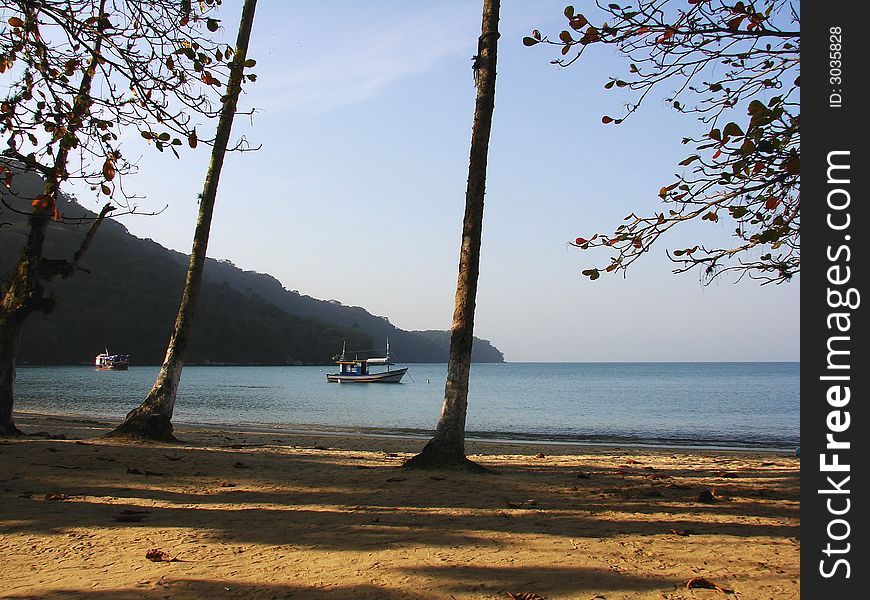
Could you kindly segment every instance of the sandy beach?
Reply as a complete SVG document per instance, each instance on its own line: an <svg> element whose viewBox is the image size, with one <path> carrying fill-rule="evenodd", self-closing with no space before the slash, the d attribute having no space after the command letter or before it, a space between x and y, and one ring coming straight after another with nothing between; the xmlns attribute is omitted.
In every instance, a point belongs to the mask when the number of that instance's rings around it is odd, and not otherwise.
<svg viewBox="0 0 870 600"><path fill-rule="evenodd" d="M423 445L420 441L387 437L264 432L177 426L181 446L127 444L99 439L112 424L70 418L23 414L16 421L30 436L0 439L0 550L7 578L1 598L162 599L166 598L449 599L543 598L547 600L732 598L781 600L800 597L799 460L779 453L486 443L468 443L468 455L497 474L407 471L398 467Z"/></svg>

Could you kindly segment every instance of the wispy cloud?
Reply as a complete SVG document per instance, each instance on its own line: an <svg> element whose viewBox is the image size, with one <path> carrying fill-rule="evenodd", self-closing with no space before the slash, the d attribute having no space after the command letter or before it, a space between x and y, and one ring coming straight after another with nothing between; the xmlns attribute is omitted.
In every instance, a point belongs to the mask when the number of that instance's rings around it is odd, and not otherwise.
<svg viewBox="0 0 870 600"><path fill-rule="evenodd" d="M393 18L389 23L378 23L377 32L358 32L364 25L338 33L332 32L331 39L317 44L315 48L304 48L301 41L293 51L281 51L280 56L268 56L260 62L261 80L250 88L248 102L271 114L289 109L314 108L320 112L373 97L385 86L408 75L427 71L444 58L474 53L479 25L479 8L471 3L461 6L441 5Z"/></svg>

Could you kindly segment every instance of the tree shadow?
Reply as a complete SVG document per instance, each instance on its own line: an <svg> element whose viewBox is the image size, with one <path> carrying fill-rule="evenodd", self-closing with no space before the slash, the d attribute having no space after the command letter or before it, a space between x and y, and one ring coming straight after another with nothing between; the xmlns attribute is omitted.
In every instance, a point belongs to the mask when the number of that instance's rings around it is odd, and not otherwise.
<svg viewBox="0 0 870 600"><path fill-rule="evenodd" d="M97 444L50 440L31 440L4 445L0 476L7 520L0 528L8 532L58 532L70 528L115 525L118 511L147 508L150 512L141 523L161 527L186 527L216 532L222 539L267 544L286 544L288 535L321 548L344 549L414 543L441 547L481 541L474 532L490 531L594 538L621 535L666 535L672 530L722 534L737 537L790 537L799 535L799 471L783 467L769 472L759 468L739 473L740 477L716 477L716 470L657 469L653 472L636 465L605 467L587 473L577 465L528 467L500 463L501 477L493 478L464 473L438 474L398 470L401 456L376 458L326 450L291 451L277 446L255 450L163 447L130 447L102 442ZM43 467L50 475L35 478L24 471L4 476L15 464L10 458ZM722 501L709 503L699 501L699 493L715 484ZM46 493L62 494L68 501L45 502Z"/></svg>
<svg viewBox="0 0 870 600"><path fill-rule="evenodd" d="M370 585L320 587L297 585L261 584L245 584L234 581L195 579L166 579L154 584L132 588L116 588L93 590L63 589L39 592L35 594L23 593L2 596L10 600L162 600L168 597L259 600L287 599L322 600L342 600L352 598L356 600L426 600L426 596L405 591Z"/></svg>

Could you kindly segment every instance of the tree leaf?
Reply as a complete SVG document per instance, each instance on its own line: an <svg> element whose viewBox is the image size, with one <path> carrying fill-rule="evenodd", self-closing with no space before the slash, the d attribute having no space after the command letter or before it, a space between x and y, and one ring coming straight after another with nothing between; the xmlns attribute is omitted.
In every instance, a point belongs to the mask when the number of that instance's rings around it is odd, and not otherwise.
<svg viewBox="0 0 870 600"><path fill-rule="evenodd" d="M737 124L733 122L729 122L723 129L723 133L725 137L735 136L739 136L743 135L743 131Z"/></svg>
<svg viewBox="0 0 870 600"><path fill-rule="evenodd" d="M114 178L116 173L114 165L111 159L107 158L104 163L102 169L103 176L106 181L112 181Z"/></svg>
<svg viewBox="0 0 870 600"><path fill-rule="evenodd" d="M579 14L572 18L569 24L573 29L578 30L587 25L588 21L584 15Z"/></svg>

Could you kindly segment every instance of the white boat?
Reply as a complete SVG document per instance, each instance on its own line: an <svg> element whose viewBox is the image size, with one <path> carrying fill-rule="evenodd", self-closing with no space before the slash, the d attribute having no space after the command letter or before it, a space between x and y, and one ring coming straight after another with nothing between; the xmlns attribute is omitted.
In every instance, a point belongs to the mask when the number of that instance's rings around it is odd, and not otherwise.
<svg viewBox="0 0 870 600"><path fill-rule="evenodd" d="M389 340L387 340L386 357L366 358L348 358L344 344L341 355L333 358L340 368L340 372L327 374L327 381L341 383L399 383L409 368L391 369L394 364L391 359L389 347ZM369 366L386 366L386 371L370 371Z"/></svg>
<svg viewBox="0 0 870 600"><path fill-rule="evenodd" d="M100 354L95 357L95 368L98 370L128 370L130 355L124 354L109 354L107 350L105 352Z"/></svg>

